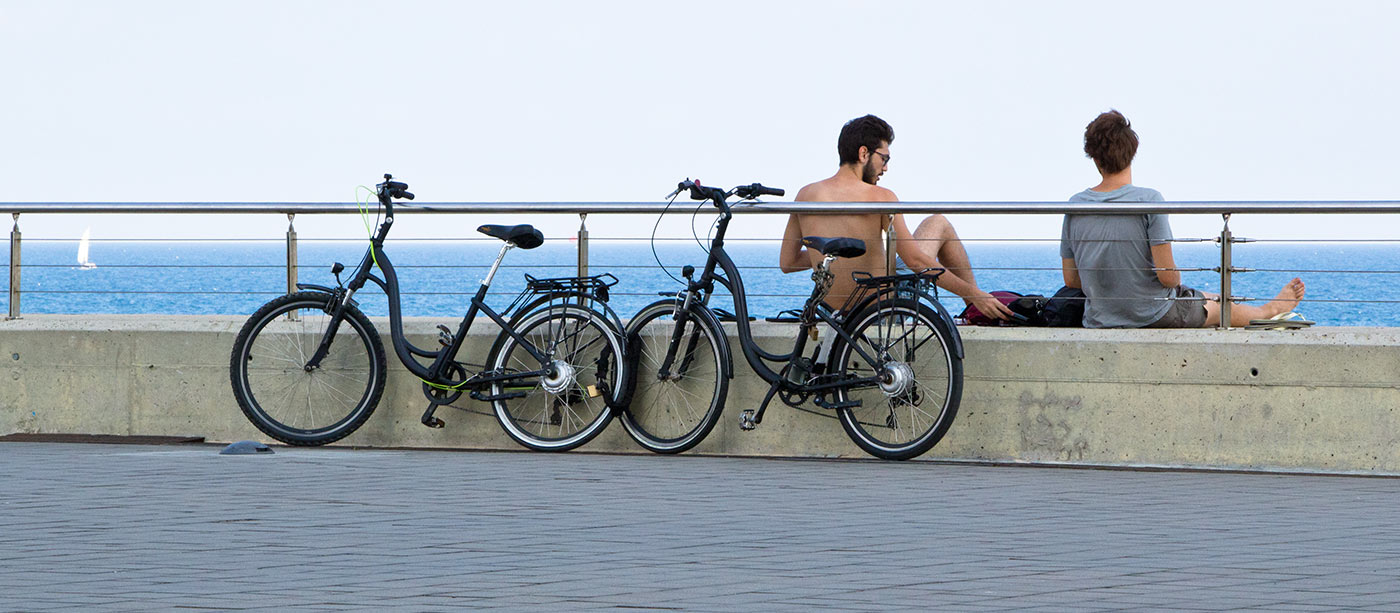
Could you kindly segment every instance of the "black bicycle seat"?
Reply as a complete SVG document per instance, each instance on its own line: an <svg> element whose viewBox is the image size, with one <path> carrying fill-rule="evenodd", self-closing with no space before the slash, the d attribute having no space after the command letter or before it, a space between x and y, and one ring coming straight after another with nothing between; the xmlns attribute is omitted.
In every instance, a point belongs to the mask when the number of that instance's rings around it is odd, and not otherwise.
<svg viewBox="0 0 1400 613"><path fill-rule="evenodd" d="M545 241L542 233L529 224L523 224L511 226L492 225L491 224L479 226L478 231L484 234L503 240L523 249L532 249L541 245Z"/></svg>
<svg viewBox="0 0 1400 613"><path fill-rule="evenodd" d="M816 250L827 256L833 256L841 258L854 258L864 255L866 251L864 240L846 237L831 238L815 236L803 237L803 246Z"/></svg>

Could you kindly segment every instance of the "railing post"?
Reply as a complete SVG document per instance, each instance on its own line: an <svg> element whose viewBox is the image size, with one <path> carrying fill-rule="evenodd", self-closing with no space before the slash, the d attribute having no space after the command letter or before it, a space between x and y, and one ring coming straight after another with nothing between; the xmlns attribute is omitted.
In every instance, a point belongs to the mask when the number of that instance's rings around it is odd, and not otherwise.
<svg viewBox="0 0 1400 613"><path fill-rule="evenodd" d="M294 293L297 289L296 287L298 276L297 265L298 261L297 252L297 234L294 227L294 213L288 213L287 215L289 222L286 238L286 267L287 289L288 294Z"/></svg>
<svg viewBox="0 0 1400 613"><path fill-rule="evenodd" d="M7 319L11 320L20 318L21 247L21 233L18 227L18 219L21 213L15 212L13 216L14 225L10 237L10 245L8 314Z"/></svg>
<svg viewBox="0 0 1400 613"><path fill-rule="evenodd" d="M887 226L885 236L885 251L886 259L885 266L887 275L892 275L896 273L896 264L894 218L894 214L887 215Z"/></svg>
<svg viewBox="0 0 1400 613"><path fill-rule="evenodd" d="M1222 215L1224 223L1220 238L1221 248L1221 264L1220 268L1221 282L1220 309L1220 321L1218 328L1222 330L1227 330L1231 328L1232 294L1231 283L1232 261L1232 251L1233 237L1228 225L1230 214L1226 213Z"/></svg>
<svg viewBox="0 0 1400 613"><path fill-rule="evenodd" d="M589 235L586 225L586 219L587 213L579 213L580 221L580 225L577 236L577 276L582 277L588 276L589 272Z"/></svg>
<svg viewBox="0 0 1400 613"><path fill-rule="evenodd" d="M286 266L287 294L297 292L298 270L297 235L294 226L294 213L287 213L289 224L286 236ZM288 311L288 321L297 321L298 317L296 311Z"/></svg>

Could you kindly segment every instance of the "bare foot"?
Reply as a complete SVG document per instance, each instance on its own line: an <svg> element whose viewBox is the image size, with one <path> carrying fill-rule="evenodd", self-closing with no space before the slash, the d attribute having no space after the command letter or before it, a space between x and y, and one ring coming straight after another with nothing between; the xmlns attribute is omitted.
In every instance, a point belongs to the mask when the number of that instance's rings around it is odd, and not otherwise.
<svg viewBox="0 0 1400 613"><path fill-rule="evenodd" d="M1262 307L1267 312L1269 317L1288 312L1293 310L1304 296L1306 287L1300 278L1294 278L1282 288L1274 299Z"/></svg>

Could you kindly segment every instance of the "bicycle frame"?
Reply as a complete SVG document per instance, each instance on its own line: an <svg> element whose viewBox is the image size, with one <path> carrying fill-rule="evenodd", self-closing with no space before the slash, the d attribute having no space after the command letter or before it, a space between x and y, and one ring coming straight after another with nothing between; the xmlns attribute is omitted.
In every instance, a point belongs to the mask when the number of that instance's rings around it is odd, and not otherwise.
<svg viewBox="0 0 1400 613"><path fill-rule="evenodd" d="M698 280L690 279L683 297L678 296L679 305L673 337L662 365L662 375L667 374L676 354L688 309L696 300L708 311L708 304L716 283L726 288L733 298L737 327L741 349L752 370L766 382L801 392L818 392L833 388L878 383L878 378L827 383L815 385L793 383L768 366L766 361L780 363L793 361L803 353L810 329L823 322L874 368L881 363L851 338L834 314L820 299L820 287L816 287L809 299L792 352L784 354L770 353L759 347L753 337L751 325L748 318L747 301L742 277L738 268L723 248L724 237L733 214L721 199L715 202L722 212L710 247L706 265ZM732 364L726 376L733 377ZM716 274L717 266L723 274Z"/></svg>
<svg viewBox="0 0 1400 613"><path fill-rule="evenodd" d="M308 362L306 369L314 369L326 355L342 320L345 308L353 303L352 296L369 282L373 282L384 291L388 299L391 340L398 358L407 370L427 383L458 389L468 384L478 387L497 381L549 375L552 368L546 356L535 345L519 335L504 317L485 303L485 297L505 255L512 246L508 243L503 245L484 280L471 300L466 314L459 325L449 345L437 351L419 348L407 340L403 332L400 291L396 272L382 245L394 221L392 201L381 193L379 200L386 210L385 218L347 286L339 289L298 283L299 287L327 291L336 297L331 321L316 352ZM470 328L478 313L484 313L513 338L533 357L540 362L542 368L532 371L480 376L472 374L460 381L451 381L449 365L453 364ZM431 365L425 366L413 356L432 359ZM383 279L373 274L376 265L382 271Z"/></svg>

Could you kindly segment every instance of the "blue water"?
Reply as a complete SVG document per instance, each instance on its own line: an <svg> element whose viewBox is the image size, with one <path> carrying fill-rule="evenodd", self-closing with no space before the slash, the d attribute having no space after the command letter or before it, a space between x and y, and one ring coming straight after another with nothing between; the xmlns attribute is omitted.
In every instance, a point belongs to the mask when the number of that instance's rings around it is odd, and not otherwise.
<svg viewBox="0 0 1400 613"><path fill-rule="evenodd" d="M280 243L93 242L90 254L98 268L80 271L75 264L74 242L28 242L23 246L22 313L145 313L245 315L285 290L285 247ZM1307 284L1307 300L1297 309L1323 326L1400 326L1397 313L1400 244L1338 243L1250 243L1235 246L1235 266L1261 270L1234 275L1234 294L1270 299L1288 279L1299 275ZM437 242L391 241L387 249L399 273L407 315L460 318L500 244L487 241ZM967 243L980 287L1050 295L1061 285L1057 243ZM622 281L613 290L612 307L625 318L656 298L656 292L678 287L657 265L646 241L636 242L596 242L591 245L591 273L611 272ZM768 315L799 306L811 287L807 273L784 275L776 270L777 244L735 241L726 246L743 273L753 315ZM534 250L512 250L494 284L489 302L500 309L522 288L524 271L539 277L573 275L576 258L573 244L558 240ZM337 260L352 269L364 254L364 243L303 241L299 247L300 281L334 285L330 267ZM677 277L682 264L703 265L704 253L694 242L658 242L661 259ZM1219 264L1219 251L1213 244L1174 245L1178 266L1210 268ZM1210 292L1219 292L1219 275L1214 272L1183 272L1183 283ZM370 315L387 315L383 293L371 286L356 296ZM944 294L940 300L954 314L964 308L961 299ZM714 304L733 310L726 296ZM2 287L0 303L7 301L7 287ZM1389 271L1385 272L1306 272L1317 271Z"/></svg>

